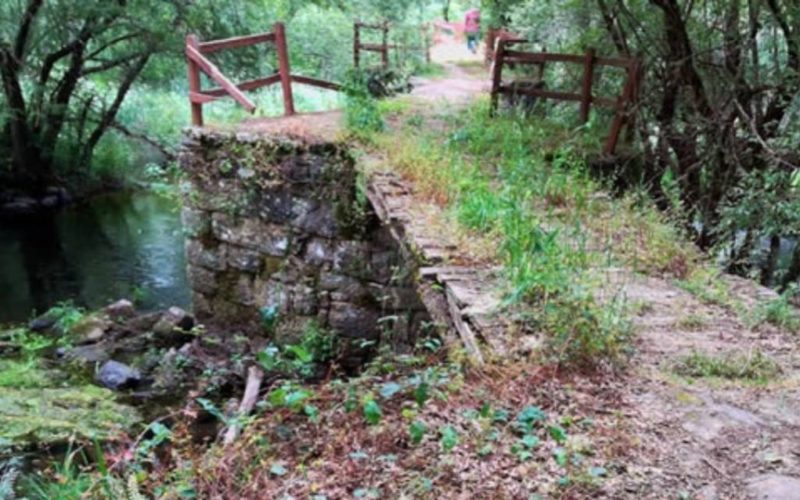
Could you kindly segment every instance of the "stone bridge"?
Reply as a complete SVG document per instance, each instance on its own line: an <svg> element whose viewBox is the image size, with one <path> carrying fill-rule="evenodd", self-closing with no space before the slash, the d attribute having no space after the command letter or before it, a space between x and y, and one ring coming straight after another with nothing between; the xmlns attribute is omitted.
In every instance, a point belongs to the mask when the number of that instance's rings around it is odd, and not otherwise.
<svg viewBox="0 0 800 500"><path fill-rule="evenodd" d="M340 137L338 112L246 122L233 129L195 128L187 130L179 159L187 180L182 186L188 269L195 311L201 320L236 331L264 334L264 321L274 316L281 318L272 334L277 343L292 341L310 321L337 334L347 344L344 366L357 367L378 345L391 345L396 351L408 351L422 337L435 332L451 346L463 346L475 362L482 363L488 354L505 352L503 338L510 322L497 313L500 305L494 269L455 265L458 248L441 243L413 214L413 188L391 171L376 171L363 178L352 146Z"/></svg>

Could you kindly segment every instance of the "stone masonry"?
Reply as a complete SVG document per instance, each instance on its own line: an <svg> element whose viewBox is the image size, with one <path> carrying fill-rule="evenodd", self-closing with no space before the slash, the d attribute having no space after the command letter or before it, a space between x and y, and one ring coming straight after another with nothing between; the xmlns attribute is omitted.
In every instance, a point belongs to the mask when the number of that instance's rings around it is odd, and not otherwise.
<svg viewBox="0 0 800 500"><path fill-rule="evenodd" d="M356 365L377 343L390 343L395 349L412 346L429 320L412 284L412 273L404 269L395 241L378 220L364 197L358 195L358 181L353 159L345 145L328 139L260 134L232 134L192 128L186 135L179 160L188 180L182 186L184 202L183 221L187 235L186 250L195 314L204 322L251 334L264 333L262 317L277 313L279 327L271 333L277 343L292 341L310 320L338 334L349 347L345 360Z"/></svg>

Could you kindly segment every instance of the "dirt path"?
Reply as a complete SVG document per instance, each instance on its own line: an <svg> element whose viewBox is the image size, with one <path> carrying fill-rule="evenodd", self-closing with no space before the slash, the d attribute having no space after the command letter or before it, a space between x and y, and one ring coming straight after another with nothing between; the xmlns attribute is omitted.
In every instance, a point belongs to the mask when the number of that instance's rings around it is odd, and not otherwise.
<svg viewBox="0 0 800 500"><path fill-rule="evenodd" d="M641 310L635 319L637 333L636 350L629 369L617 384L622 403L621 408L606 408L625 416L623 425L633 446L627 450L619 474L606 483L602 493L611 498L800 499L800 361L796 336L769 325L754 327L746 324L757 308L757 302L775 298L775 293L744 280L729 278L729 289L733 299L743 305L738 313L728 307L706 304L668 279L627 275L621 285L629 301ZM477 62L458 58L458 47L450 46L438 52L447 75L443 78L418 80L413 95L418 103L442 102L448 105L463 105L488 90L488 74L478 69ZM699 362L729 359L729 364L748 359L762 360L764 364L774 363L781 372L760 383L711 377L690 377L677 374L677 367L692 355Z"/></svg>

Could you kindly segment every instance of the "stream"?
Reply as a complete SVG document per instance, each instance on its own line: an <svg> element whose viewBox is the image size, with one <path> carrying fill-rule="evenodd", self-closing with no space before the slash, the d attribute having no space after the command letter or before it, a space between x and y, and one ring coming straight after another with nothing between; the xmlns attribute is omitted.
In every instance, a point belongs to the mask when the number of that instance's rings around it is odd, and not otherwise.
<svg viewBox="0 0 800 500"><path fill-rule="evenodd" d="M173 197L150 192L134 191L105 194L58 211L0 221L0 323L22 322L60 302L71 301L78 306L91 309L101 307L121 298L136 300L138 309L147 310L173 306L187 307L190 301L186 279L183 235L180 217L180 203Z"/></svg>

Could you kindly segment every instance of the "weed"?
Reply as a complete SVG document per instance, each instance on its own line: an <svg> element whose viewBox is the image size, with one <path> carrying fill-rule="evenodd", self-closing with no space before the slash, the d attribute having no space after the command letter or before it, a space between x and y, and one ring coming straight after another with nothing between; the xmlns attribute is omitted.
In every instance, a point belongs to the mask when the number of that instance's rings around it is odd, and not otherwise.
<svg viewBox="0 0 800 500"><path fill-rule="evenodd" d="M779 365L769 357L760 351L744 354L729 353L721 356L714 356L695 351L681 360L673 367L673 371L680 375L694 378L715 377L733 380L748 380L760 382L766 381L778 375L781 371Z"/></svg>
<svg viewBox="0 0 800 500"><path fill-rule="evenodd" d="M675 326L681 330L692 331L702 330L708 323L708 319L705 315L700 313L691 312L684 315L677 320Z"/></svg>
<svg viewBox="0 0 800 500"><path fill-rule="evenodd" d="M764 323L769 323L776 327L792 332L796 332L800 330L800 316L795 308L789 301L790 295L793 291L790 290L776 298L762 303L757 306L752 317L748 322L752 328L754 328Z"/></svg>

